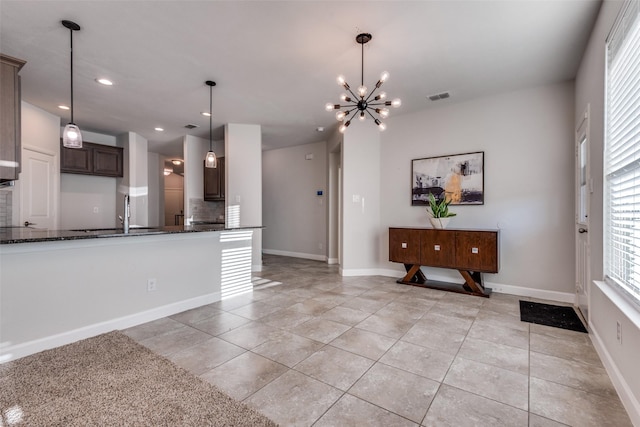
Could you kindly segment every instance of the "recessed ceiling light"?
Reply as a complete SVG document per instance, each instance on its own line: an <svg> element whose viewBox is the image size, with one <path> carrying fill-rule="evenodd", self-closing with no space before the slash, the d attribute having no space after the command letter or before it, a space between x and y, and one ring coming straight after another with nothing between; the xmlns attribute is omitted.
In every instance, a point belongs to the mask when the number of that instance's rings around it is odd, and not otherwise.
<svg viewBox="0 0 640 427"><path fill-rule="evenodd" d="M155 130L160 132L164 131L164 129L160 127L155 127Z"/></svg>
<svg viewBox="0 0 640 427"><path fill-rule="evenodd" d="M172 160L172 163L175 165L179 165L183 162L181 160L175 159L177 160Z"/></svg>
<svg viewBox="0 0 640 427"><path fill-rule="evenodd" d="M113 82L105 78L97 78L96 81L101 84L104 85L109 86L113 85Z"/></svg>
<svg viewBox="0 0 640 427"><path fill-rule="evenodd" d="M324 131L324 127L317 127L316 130L318 132L322 132Z"/></svg>
<svg viewBox="0 0 640 427"><path fill-rule="evenodd" d="M207 112L201 112L201 115L208 117L212 116L211 115L211 113Z"/></svg>
<svg viewBox="0 0 640 427"><path fill-rule="evenodd" d="M64 110L68 110L71 108L65 105L59 105L58 108Z"/></svg>

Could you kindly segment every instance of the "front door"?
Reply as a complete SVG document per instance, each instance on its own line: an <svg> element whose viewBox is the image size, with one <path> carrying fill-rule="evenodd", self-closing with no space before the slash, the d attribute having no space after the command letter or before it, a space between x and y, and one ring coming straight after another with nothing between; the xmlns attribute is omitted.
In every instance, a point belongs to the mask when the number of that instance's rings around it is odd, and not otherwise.
<svg viewBox="0 0 640 427"><path fill-rule="evenodd" d="M19 181L21 190L20 205L21 225L28 225L35 228L52 229L57 228L56 184L55 180L56 174L56 156L27 148L23 148L22 155L22 170Z"/></svg>
<svg viewBox="0 0 640 427"><path fill-rule="evenodd" d="M575 215L576 282L575 286L576 298L575 303L578 307L584 319L588 323L589 301L590 267L589 211L589 202L592 189L592 182L590 174L589 151L589 107L588 105L577 128L575 135L575 187L576 194Z"/></svg>

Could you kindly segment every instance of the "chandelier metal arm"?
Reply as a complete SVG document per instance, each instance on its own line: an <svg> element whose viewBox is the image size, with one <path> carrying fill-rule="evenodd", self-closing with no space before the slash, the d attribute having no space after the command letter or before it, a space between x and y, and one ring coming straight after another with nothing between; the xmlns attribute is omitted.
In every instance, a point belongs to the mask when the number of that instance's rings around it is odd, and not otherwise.
<svg viewBox="0 0 640 427"><path fill-rule="evenodd" d="M358 111L357 107L356 109L352 110L348 113L352 113L350 112L353 111L353 113L349 119L346 121L350 122L355 116L358 112Z"/></svg>
<svg viewBox="0 0 640 427"><path fill-rule="evenodd" d="M370 110L371 109L366 109L366 111L372 119L376 120L377 118L374 116L373 115ZM377 111L376 113L378 114Z"/></svg>
<svg viewBox="0 0 640 427"><path fill-rule="evenodd" d="M347 85L345 81L345 85L343 87L355 98L361 98L353 92L348 84Z"/></svg>
<svg viewBox="0 0 640 427"><path fill-rule="evenodd" d="M365 102L369 103L368 102L370 98L371 98L378 88L380 86L376 85L372 91L370 92L365 100Z"/></svg>

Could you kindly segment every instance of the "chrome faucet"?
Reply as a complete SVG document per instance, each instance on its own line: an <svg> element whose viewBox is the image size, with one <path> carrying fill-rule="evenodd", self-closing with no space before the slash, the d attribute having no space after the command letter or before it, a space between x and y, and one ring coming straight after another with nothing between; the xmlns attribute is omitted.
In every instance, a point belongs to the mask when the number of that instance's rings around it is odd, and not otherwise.
<svg viewBox="0 0 640 427"><path fill-rule="evenodd" d="M123 225L124 233L127 234L129 233L129 229L130 207L130 199L129 194L125 194L124 199L124 219L123 216L119 216L120 221Z"/></svg>

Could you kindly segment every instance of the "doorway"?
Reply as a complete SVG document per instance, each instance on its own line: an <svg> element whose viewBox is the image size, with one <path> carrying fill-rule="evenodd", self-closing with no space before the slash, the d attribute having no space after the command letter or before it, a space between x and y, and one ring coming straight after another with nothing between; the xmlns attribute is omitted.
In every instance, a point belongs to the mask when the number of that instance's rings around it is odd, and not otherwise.
<svg viewBox="0 0 640 427"><path fill-rule="evenodd" d="M55 179L56 174L57 156L48 152L23 147L22 154L22 169L20 176L21 195L20 200L20 223L41 229L58 229L57 206L59 187Z"/></svg>
<svg viewBox="0 0 640 427"><path fill-rule="evenodd" d="M184 161L177 159L165 161L164 178L164 226L184 225ZM176 164L178 162L182 163Z"/></svg>
<svg viewBox="0 0 640 427"><path fill-rule="evenodd" d="M328 230L327 255L327 260L329 264L341 264L341 203L342 197L341 168L341 146L339 143L335 150L329 153L329 191Z"/></svg>
<svg viewBox="0 0 640 427"><path fill-rule="evenodd" d="M575 240L576 264L575 303L584 319L588 324L589 316L590 254L589 222L590 198L592 186L589 150L590 107L588 104L575 133L575 190L576 194L575 207Z"/></svg>

